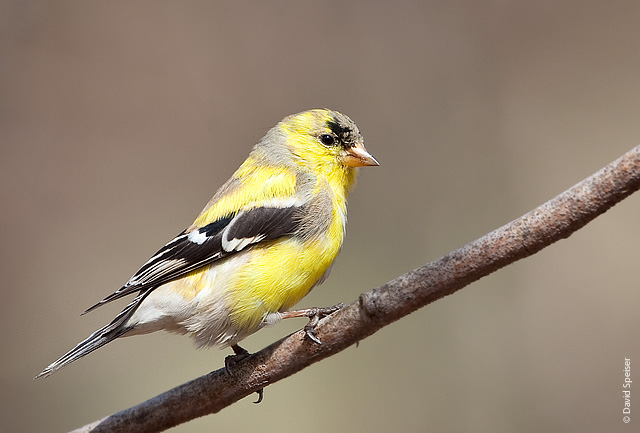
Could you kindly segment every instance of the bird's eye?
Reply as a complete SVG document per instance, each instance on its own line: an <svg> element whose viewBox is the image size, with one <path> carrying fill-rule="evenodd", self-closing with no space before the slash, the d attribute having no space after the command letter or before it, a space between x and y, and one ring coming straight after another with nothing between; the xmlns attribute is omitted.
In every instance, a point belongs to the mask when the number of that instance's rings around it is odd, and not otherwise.
<svg viewBox="0 0 640 433"><path fill-rule="evenodd" d="M322 144L326 146L332 146L336 144L336 139L333 135L327 134L321 134L319 138Z"/></svg>

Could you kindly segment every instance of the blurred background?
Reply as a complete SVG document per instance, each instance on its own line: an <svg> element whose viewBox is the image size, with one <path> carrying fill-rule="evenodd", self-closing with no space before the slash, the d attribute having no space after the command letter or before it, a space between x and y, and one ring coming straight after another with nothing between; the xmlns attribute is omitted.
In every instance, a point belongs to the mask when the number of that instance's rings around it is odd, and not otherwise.
<svg viewBox="0 0 640 433"><path fill-rule="evenodd" d="M329 280L303 300L301 307L354 301L359 294L470 242L552 198L640 143L640 3L632 1L414 1L214 2L210 1L58 2L3 0L0 4L0 164L2 299L0 306L0 430L7 432L64 432L136 404L223 365L228 350L196 350L187 338L161 333L114 342L47 379L32 381L33 376L119 312L126 302L112 304L81 318L79 313L123 284L160 246L186 227L264 133L286 115L314 107L336 108L354 118L381 167L363 169L356 190L351 194L348 237ZM633 378L640 383L638 259L640 195L635 194L571 237L417 312L343 352L266 389L264 403L253 405L254 395L221 412L175 428L175 432L246 431L331 431L536 432L540 431L631 432L640 421L640 390L633 390L632 422L622 423L624 357L631 358ZM305 320L292 320L253 335L242 344L253 352L304 326Z"/></svg>

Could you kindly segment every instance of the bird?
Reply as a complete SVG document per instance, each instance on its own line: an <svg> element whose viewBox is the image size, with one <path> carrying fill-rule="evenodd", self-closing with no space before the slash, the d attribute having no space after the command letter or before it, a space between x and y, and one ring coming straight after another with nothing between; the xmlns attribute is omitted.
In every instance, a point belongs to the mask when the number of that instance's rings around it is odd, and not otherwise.
<svg viewBox="0 0 640 433"><path fill-rule="evenodd" d="M313 109L285 117L255 145L244 162L213 196L192 224L161 248L119 289L86 310L86 314L105 304L130 295L134 297L111 322L96 331L34 377L46 377L119 337L139 335L161 330L191 336L198 347L231 347L234 353L225 360L226 368L248 356L249 352L237 344L264 326L272 325L285 318L309 317L304 333L313 341L320 343L314 332L318 319L335 311L342 306L290 310L316 286L325 280L342 246L347 222L347 196L354 183L359 167L378 166L378 161L365 149L363 137L355 123L346 115L330 109Z"/></svg>

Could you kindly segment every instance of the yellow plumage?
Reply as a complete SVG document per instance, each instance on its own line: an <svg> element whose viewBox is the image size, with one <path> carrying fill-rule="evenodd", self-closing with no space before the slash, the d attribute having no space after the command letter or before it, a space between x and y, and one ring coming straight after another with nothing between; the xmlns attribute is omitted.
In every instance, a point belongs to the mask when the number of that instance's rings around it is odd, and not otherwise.
<svg viewBox="0 0 640 433"><path fill-rule="evenodd" d="M242 350L237 343L250 334L282 317L296 317L309 314L289 310L316 285L323 281L340 250L345 232L347 195L356 175L356 167L378 164L365 148L359 130L348 117L332 110L312 110L285 118L254 147L248 158L207 204L191 226L161 249L120 289L90 309L129 294L139 293L115 320L96 332L42 372L45 376L120 336L142 334L158 330L189 334L201 346L215 345L232 346L237 354Z"/></svg>

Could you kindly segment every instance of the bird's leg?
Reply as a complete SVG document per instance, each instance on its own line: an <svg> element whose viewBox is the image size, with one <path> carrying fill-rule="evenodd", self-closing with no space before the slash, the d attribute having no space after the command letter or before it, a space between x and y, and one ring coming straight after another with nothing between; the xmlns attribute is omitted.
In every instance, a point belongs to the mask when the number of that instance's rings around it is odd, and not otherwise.
<svg viewBox="0 0 640 433"><path fill-rule="evenodd" d="M245 349L236 344L230 346L234 350L234 355L230 355L225 358L225 368L227 372L231 375L233 366L234 366L250 355L250 353Z"/></svg>
<svg viewBox="0 0 640 433"><path fill-rule="evenodd" d="M249 356L251 355L247 350L236 344L230 346L234 352L234 355L230 355L225 358L225 368L228 374L232 376L232 368L237 364ZM258 394L258 400L253 403L257 404L263 400L263 388L261 388L255 392Z"/></svg>
<svg viewBox="0 0 640 433"><path fill-rule="evenodd" d="M315 334L315 329L320 319L333 313L343 308L344 304L340 303L330 307L316 307L305 309L289 311L281 313L281 319L301 317L309 317L309 322L304 326L305 335L317 344L322 344Z"/></svg>

